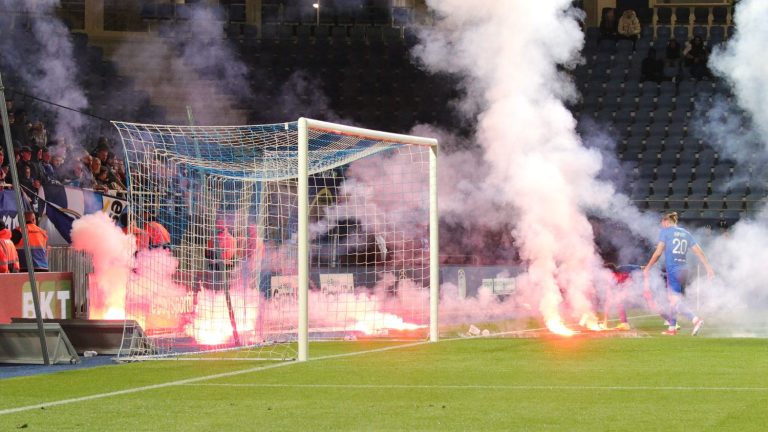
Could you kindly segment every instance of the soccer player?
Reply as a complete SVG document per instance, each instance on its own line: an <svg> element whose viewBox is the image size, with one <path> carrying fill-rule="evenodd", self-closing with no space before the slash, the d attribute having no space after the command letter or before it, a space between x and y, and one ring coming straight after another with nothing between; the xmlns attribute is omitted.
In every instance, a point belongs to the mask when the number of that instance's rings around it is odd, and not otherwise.
<svg viewBox="0 0 768 432"><path fill-rule="evenodd" d="M664 255L667 274L667 284L670 307L670 320L668 329L662 334L673 335L677 334L676 323L677 314L682 314L691 319L693 326L692 335L697 335L704 321L694 314L683 301L684 290L688 277L687 254L689 250L694 252L706 269L708 277L712 278L714 273L703 251L690 233L686 230L677 226L678 216L676 212L670 212L664 214L661 220L661 229L657 246L648 263L643 270L647 279L651 267L656 263L663 253Z"/></svg>

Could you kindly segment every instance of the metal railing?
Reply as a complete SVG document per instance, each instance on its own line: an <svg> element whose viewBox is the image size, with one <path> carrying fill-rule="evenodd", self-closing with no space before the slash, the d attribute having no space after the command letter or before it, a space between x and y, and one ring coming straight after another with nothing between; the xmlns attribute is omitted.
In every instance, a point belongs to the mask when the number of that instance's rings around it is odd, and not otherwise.
<svg viewBox="0 0 768 432"><path fill-rule="evenodd" d="M732 17L733 0L691 0L687 1L683 0L650 0L650 6L652 9L652 22L653 34L654 40L657 36L657 30L659 26L669 26L673 28L676 26L688 26L688 37L693 36L693 30L694 26L702 26L707 27L707 30L714 25L722 25L729 26L733 24ZM715 23L715 8L721 8L726 7L726 15L724 23ZM701 21L697 21L694 11L695 8L707 8L708 12L706 22ZM683 8L688 10L688 22L678 22L677 17L677 8ZM660 9L670 9L669 23L660 23L659 13Z"/></svg>
<svg viewBox="0 0 768 432"><path fill-rule="evenodd" d="M93 271L92 258L86 253L81 251L77 251L68 246L48 247L49 270L57 272L73 272L73 314L74 318L88 318L88 275Z"/></svg>

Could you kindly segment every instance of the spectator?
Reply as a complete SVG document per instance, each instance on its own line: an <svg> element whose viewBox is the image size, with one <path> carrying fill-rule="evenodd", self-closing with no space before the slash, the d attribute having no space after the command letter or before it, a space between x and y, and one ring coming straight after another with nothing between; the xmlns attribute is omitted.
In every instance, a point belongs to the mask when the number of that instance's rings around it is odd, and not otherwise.
<svg viewBox="0 0 768 432"><path fill-rule="evenodd" d="M697 80L700 80L709 75L709 71L707 67L708 57L708 53L701 37L696 35L691 41L687 43L683 53L685 61L685 65L689 68L689 72L692 77Z"/></svg>
<svg viewBox="0 0 768 432"><path fill-rule="evenodd" d="M12 111L8 110L7 114L8 114L9 127L11 131L13 131L13 127L15 123L15 117ZM5 131L4 127L0 127L0 139L3 141L0 141L0 142L4 148L5 145ZM11 135L11 139L12 143L15 143L13 137L12 133Z"/></svg>
<svg viewBox="0 0 768 432"><path fill-rule="evenodd" d="M207 248L205 252L205 256L208 261L208 268L210 272L211 289L220 290L227 289L229 278L229 271L233 268L237 250L236 240L229 232L223 221L218 220L216 223L214 236L209 239L207 243Z"/></svg>
<svg viewBox="0 0 768 432"><path fill-rule="evenodd" d="M61 178L64 185L76 187L82 187L81 185L82 181L84 168L80 163L75 163Z"/></svg>
<svg viewBox="0 0 768 432"><path fill-rule="evenodd" d="M27 145L30 137L29 134L29 125L28 121L26 117L26 111L23 109L17 109L14 114L14 123L11 127L11 135L13 140L21 144L19 145Z"/></svg>
<svg viewBox="0 0 768 432"><path fill-rule="evenodd" d="M40 184L36 180L32 175L30 166L24 165L19 172L19 181L22 187L22 189L26 194L28 191L37 193L37 188L35 188L35 183Z"/></svg>
<svg viewBox="0 0 768 432"><path fill-rule="evenodd" d="M236 254L236 243L235 239L229 232L223 221L216 221L215 235L207 241L206 258L210 260L210 269L222 271L231 268Z"/></svg>
<svg viewBox="0 0 768 432"><path fill-rule="evenodd" d="M44 272L48 271L47 247L48 237L47 232L36 225L36 218L35 213L27 210L24 215L28 236L30 250L32 257L33 267L35 271ZM19 256L20 266L22 270L27 270L27 266L26 257L23 250L25 246L20 226L12 232L12 240L16 247Z"/></svg>
<svg viewBox="0 0 768 432"><path fill-rule="evenodd" d="M114 172L118 182L122 185L124 190L127 190L127 177L124 164L118 160L117 161Z"/></svg>
<svg viewBox="0 0 768 432"><path fill-rule="evenodd" d="M664 79L663 68L663 61L658 59L656 51L654 48L650 48L646 57L642 60L641 67L641 81L649 81L660 82Z"/></svg>
<svg viewBox="0 0 768 432"><path fill-rule="evenodd" d="M31 154L31 158L29 164L32 169L32 177L38 180L43 184L48 184L48 178L46 174L42 159L44 150L42 147L33 147Z"/></svg>
<svg viewBox="0 0 768 432"><path fill-rule="evenodd" d="M0 273L16 273L20 271L20 267L18 253L11 239L11 233L10 231L2 220L0 220Z"/></svg>
<svg viewBox="0 0 768 432"><path fill-rule="evenodd" d="M631 40L633 44L633 52L636 48L636 44L641 32L641 28L639 20L634 10L628 9L623 12L618 24L618 33L620 38Z"/></svg>
<svg viewBox="0 0 768 432"><path fill-rule="evenodd" d="M29 137L30 141L34 139L36 145L42 147L46 147L48 142L47 132L42 122L37 120L32 122L29 129Z"/></svg>
<svg viewBox="0 0 768 432"><path fill-rule="evenodd" d="M17 153L18 159L16 163L17 171L19 176L24 177L25 167L31 167L32 149L28 146L23 146Z"/></svg>
<svg viewBox="0 0 768 432"><path fill-rule="evenodd" d="M666 52L665 59L667 67L671 67L678 68L680 65L680 58L681 54L680 49L680 45L676 39L672 38L668 42L666 46Z"/></svg>
<svg viewBox="0 0 768 432"><path fill-rule="evenodd" d="M150 240L148 235L145 231L141 229L136 226L135 222L128 222L128 212L123 212L120 216L120 222L122 226L122 231L126 234L134 235L136 248L136 252L149 248L149 242Z"/></svg>
<svg viewBox="0 0 768 432"><path fill-rule="evenodd" d="M10 183L11 178L10 174L8 170L8 165L5 160L5 156L4 151L0 148L0 188L4 188Z"/></svg>
<svg viewBox="0 0 768 432"><path fill-rule="evenodd" d="M81 174L79 178L80 180L80 188L92 188L96 185L95 178L92 172L92 158L86 154L82 159L83 164Z"/></svg>
<svg viewBox="0 0 768 432"><path fill-rule="evenodd" d="M171 238L169 232L163 225L156 221L154 217L149 214L145 215L145 222L144 229L149 237L149 246L151 249L158 248L169 249L170 247Z"/></svg>
<svg viewBox="0 0 768 432"><path fill-rule="evenodd" d="M41 164L45 178L48 180L46 182L60 184L56 176L56 170L53 164L53 160L52 156L47 148L43 148L41 158Z"/></svg>
<svg viewBox="0 0 768 432"><path fill-rule="evenodd" d="M91 153L92 158L99 159L102 165L106 165L109 153L109 149L105 141L102 142L102 140L100 137L99 144L92 154Z"/></svg>
<svg viewBox="0 0 768 432"><path fill-rule="evenodd" d="M615 17L615 8L603 8L603 15L599 27L598 46L602 40L607 39L616 41L618 37L618 23Z"/></svg>

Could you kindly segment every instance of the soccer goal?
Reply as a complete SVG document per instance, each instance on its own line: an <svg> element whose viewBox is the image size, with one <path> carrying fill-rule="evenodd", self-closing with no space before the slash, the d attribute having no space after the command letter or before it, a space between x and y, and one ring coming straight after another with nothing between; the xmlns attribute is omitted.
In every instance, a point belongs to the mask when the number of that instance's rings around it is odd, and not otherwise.
<svg viewBox="0 0 768 432"><path fill-rule="evenodd" d="M155 221L168 229L172 241L163 248L140 249L135 255L135 268L126 286L125 317L142 328L126 325L120 359L129 360L149 357L275 359L307 360L309 340L384 338L437 340L438 250L436 175L437 140L377 131L302 118L295 122L252 126L174 126L115 122L125 150L128 177L129 223L140 229Z"/></svg>

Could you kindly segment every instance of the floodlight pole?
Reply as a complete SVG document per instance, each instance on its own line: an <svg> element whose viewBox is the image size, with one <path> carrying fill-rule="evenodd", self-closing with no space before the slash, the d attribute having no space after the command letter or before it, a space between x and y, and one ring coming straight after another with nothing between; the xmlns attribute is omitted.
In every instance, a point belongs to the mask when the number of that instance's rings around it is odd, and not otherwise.
<svg viewBox="0 0 768 432"><path fill-rule="evenodd" d="M24 244L24 249L34 309L38 330L42 354L45 365L50 365L50 362L45 333L44 325L41 313L39 293L36 282L33 262L30 249L29 238L24 215L24 210L18 173L15 163L9 158L9 167L14 187L13 189L17 208L17 215ZM11 133L5 99L4 87L2 81L2 75L0 72L0 97L2 104L0 111L2 118L2 125L4 130L6 155L11 159L14 153L11 138Z"/></svg>

